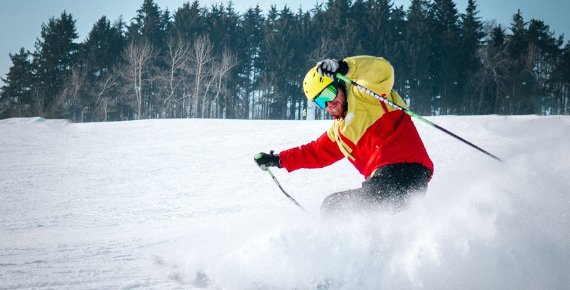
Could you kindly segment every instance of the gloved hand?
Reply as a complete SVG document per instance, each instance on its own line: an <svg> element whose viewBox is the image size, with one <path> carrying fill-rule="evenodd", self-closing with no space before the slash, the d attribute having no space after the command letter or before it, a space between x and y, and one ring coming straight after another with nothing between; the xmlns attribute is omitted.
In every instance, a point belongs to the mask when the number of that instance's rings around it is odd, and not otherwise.
<svg viewBox="0 0 570 290"><path fill-rule="evenodd" d="M326 59L318 62L316 66L317 67L317 71L321 77L326 76L334 80L335 73L336 73L339 67L339 63L338 60L334 59Z"/></svg>
<svg viewBox="0 0 570 290"><path fill-rule="evenodd" d="M254 160L261 169L265 171L270 167L280 167L280 161L279 154L275 155L273 150L271 150L269 154L262 152L259 153L254 156Z"/></svg>
<svg viewBox="0 0 570 290"><path fill-rule="evenodd" d="M328 59L324 59L326 60L319 61L316 66L317 68L317 72L322 76L326 76L334 80L335 79L335 75L337 72L343 74L343 75L347 73L349 69L347 64L344 60Z"/></svg>

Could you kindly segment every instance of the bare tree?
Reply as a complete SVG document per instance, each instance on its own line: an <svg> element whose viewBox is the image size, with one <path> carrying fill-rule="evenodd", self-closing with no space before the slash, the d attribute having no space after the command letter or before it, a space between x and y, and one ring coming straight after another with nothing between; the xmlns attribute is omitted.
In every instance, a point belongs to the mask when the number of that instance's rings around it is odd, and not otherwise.
<svg viewBox="0 0 570 290"><path fill-rule="evenodd" d="M226 78L225 77L231 69L238 65L239 62L235 54L234 54L226 48L223 52L221 60L212 66L212 72L213 78L216 82L216 94L214 98L210 102L211 106L209 109L209 117L214 118L223 117L219 115L219 108L223 108L223 106L220 106L220 94L226 90L225 82ZM246 106L248 101L246 96L245 104Z"/></svg>
<svg viewBox="0 0 570 290"><path fill-rule="evenodd" d="M334 42L330 38L326 36L322 36L319 42L319 46L312 50L309 56L309 65L313 65L317 63L317 62L326 58L332 57L334 54ZM321 119L325 116L321 110L315 109L309 114L314 114L314 119Z"/></svg>
<svg viewBox="0 0 570 290"><path fill-rule="evenodd" d="M49 109L56 114L61 115L69 112L73 115L73 119L79 119L80 121L84 121L83 117L84 111L80 99L81 90L84 86L86 79L86 72L78 66L72 66L71 73L64 81L63 87L61 90L55 97Z"/></svg>
<svg viewBox="0 0 570 290"><path fill-rule="evenodd" d="M198 113L201 113L203 100L200 96L200 91L204 82L207 77L208 70L207 67L212 62L214 58L212 54L213 46L210 40L204 36L199 36L194 42L190 55L191 66L189 67L190 73L195 76L194 83L194 94L189 95L187 111L187 117L203 117Z"/></svg>
<svg viewBox="0 0 570 290"><path fill-rule="evenodd" d="M149 69L148 65L150 60L154 57L155 53L154 49L148 41L142 41L138 42L132 42L128 45L123 53L123 58L125 62L121 70L121 74L127 85L125 88L128 91L132 90L134 97L134 108L137 114L137 119L141 119L144 117L143 104L143 92L144 84L149 81L147 73Z"/></svg>
<svg viewBox="0 0 570 290"><path fill-rule="evenodd" d="M111 71L107 75L106 77L100 80L97 84L98 89L97 98L95 104L95 111L103 116L103 121L108 121L108 115L110 103L110 98L108 95L108 91L117 84L117 76L115 72Z"/></svg>
<svg viewBox="0 0 570 290"><path fill-rule="evenodd" d="M180 87L180 83L183 81L184 77L182 74L188 68L190 57L190 52L191 46L180 38L170 38L167 44L168 51L164 62L167 64L167 70L163 77L167 91L166 96L162 103L163 107L163 117L171 110L172 105L178 102L180 98L177 98L176 93Z"/></svg>
<svg viewBox="0 0 570 290"><path fill-rule="evenodd" d="M34 88L33 91L32 96L32 100L31 111L32 115L40 116L44 116L45 112L44 105L44 97L40 91L42 91L38 88Z"/></svg>
<svg viewBox="0 0 570 290"><path fill-rule="evenodd" d="M478 53L481 60L482 68L472 79L471 83L478 95L478 99L472 100L472 106L471 110L475 113L482 114L499 113L504 101L503 99L507 93L509 70L510 64L506 55L505 48L500 48L488 47L485 49L480 49Z"/></svg>
<svg viewBox="0 0 570 290"><path fill-rule="evenodd" d="M326 58L332 57L334 52L334 42L329 38L323 35L318 43L319 44L321 44L311 51L309 58L310 63L313 64L317 63L317 62Z"/></svg>
<svg viewBox="0 0 570 290"><path fill-rule="evenodd" d="M265 72L261 76L258 86L259 93L257 98L254 98L254 103L253 101L254 107L253 118L265 119L268 118L270 110L271 99L273 95L273 83Z"/></svg>

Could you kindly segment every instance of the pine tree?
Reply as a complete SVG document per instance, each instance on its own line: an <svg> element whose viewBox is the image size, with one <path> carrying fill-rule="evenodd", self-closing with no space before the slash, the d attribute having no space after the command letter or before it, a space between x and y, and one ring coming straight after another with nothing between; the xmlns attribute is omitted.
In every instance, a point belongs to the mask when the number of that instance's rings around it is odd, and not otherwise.
<svg viewBox="0 0 570 290"><path fill-rule="evenodd" d="M434 77L432 81L439 100L440 111L436 113L444 114L457 113L459 107L462 102L459 85L459 60L461 56L458 54L460 50L459 41L459 16L455 4L452 0L435 0L432 6L433 24L434 38L432 44L432 55L430 63L430 68Z"/></svg>
<svg viewBox="0 0 570 290"><path fill-rule="evenodd" d="M389 43L386 48L386 58L389 59L395 70L397 72L395 82L394 88L403 94L407 88L406 81L408 78L409 71L408 56L405 52L408 44L406 37L406 13L402 6L398 7L391 8L390 18L388 25L393 28L390 33L391 37Z"/></svg>
<svg viewBox="0 0 570 290"><path fill-rule="evenodd" d="M407 12L406 35L406 44L405 53L407 60L407 66L401 68L407 70L407 77L403 78L409 88L409 104L416 112L427 115L432 113L432 100L433 92L431 83L433 78L433 74L429 65L431 58L432 33L429 12L429 3L425 0L413 0Z"/></svg>
<svg viewBox="0 0 570 290"><path fill-rule="evenodd" d="M557 84L556 103L556 111L552 113L570 115L570 41L565 46L553 74L553 81Z"/></svg>
<svg viewBox="0 0 570 290"><path fill-rule="evenodd" d="M293 119L294 115L288 109L291 104L291 96L298 92L298 86L294 85L299 83L298 76L292 73L298 63L295 49L296 45L296 41L299 41L299 33L295 26L295 17L289 8L286 5L282 10L277 13L275 6L270 13L266 25L266 33L262 49L266 67L266 75L272 88L273 94L270 103L269 117L272 119Z"/></svg>
<svg viewBox="0 0 570 290"><path fill-rule="evenodd" d="M484 46L479 55L481 60L482 67L474 77L474 89L477 96L477 101L473 108L472 114L498 114L503 110L505 97L508 90L508 82L511 72L511 65L506 50L506 34L504 29L500 25L492 27L487 40L484 42Z"/></svg>
<svg viewBox="0 0 570 290"><path fill-rule="evenodd" d="M126 39L123 34L124 23L120 19L112 25L110 21L103 15L94 25L81 47L81 55L80 59L83 68L87 74L87 85L81 96L81 103L83 107L87 108L87 116L85 116L87 121L100 120L105 120L110 110L109 105L112 98L112 88L115 86L117 77L113 69L120 60L121 54L125 46ZM101 115L96 116L97 112Z"/></svg>
<svg viewBox="0 0 570 290"><path fill-rule="evenodd" d="M243 118L250 118L250 110L254 108L251 106L255 103L256 96L254 95L256 82L254 81L259 78L261 71L260 63L261 44L263 36L263 26L264 18L258 4L257 7L248 9L242 18L240 25L241 31L240 33L243 37L241 42L242 48L240 51L240 63L237 69L239 73L240 85L244 90L244 94L248 105L244 107Z"/></svg>
<svg viewBox="0 0 570 290"><path fill-rule="evenodd" d="M512 114L530 114L535 112L536 108L536 101L530 91L529 87L534 85L533 65L532 56L529 52L529 45L527 25L519 9L516 14L514 14L510 29L512 33L507 39L507 51L512 65L512 69L508 93L506 97L506 111L503 113Z"/></svg>
<svg viewBox="0 0 570 290"><path fill-rule="evenodd" d="M393 51L395 50L390 48L393 44L394 38L393 36L395 32L391 26L390 27L392 5L390 0L368 0L367 10L362 13L368 21L367 24L367 36L368 42L364 45L371 55L383 56L387 58L391 60Z"/></svg>
<svg viewBox="0 0 570 290"><path fill-rule="evenodd" d="M191 43L195 39L205 33L206 21L205 10L200 8L198 0L194 0L192 3L186 2L175 12L172 23L171 37L179 37L186 41Z"/></svg>
<svg viewBox="0 0 570 290"><path fill-rule="evenodd" d="M466 13L461 15L461 44L460 71L461 71L459 84L463 87L463 91L461 93L465 95L465 103L463 104L460 113L466 113L473 112L475 106L477 102L477 97L474 89L478 84L473 82L474 77L481 68L481 60L479 59L478 52L481 46L482 40L485 35L483 31L483 25L480 19L477 15L479 13L474 0L469 0L468 5L466 9Z"/></svg>
<svg viewBox="0 0 570 290"><path fill-rule="evenodd" d="M78 44L73 42L78 36L76 32L75 21L70 13L63 12L59 18L51 18L48 23L42 25L41 38L37 40L34 55L34 65L37 69L37 75L38 83L34 85L35 111L36 115L45 116L51 118L65 116L66 111L64 107L69 97L64 91L65 81L69 79L71 75L72 68L75 62L78 51Z"/></svg>
<svg viewBox="0 0 570 290"><path fill-rule="evenodd" d="M352 46L356 43L352 40L353 35L349 29L350 9L351 0L327 0L325 15L326 19L323 26L319 28L322 34L328 39L332 40L331 44L335 58L340 58L351 55Z"/></svg>
<svg viewBox="0 0 570 290"><path fill-rule="evenodd" d="M350 8L349 19L347 25L352 37L353 42L350 54L353 55L373 55L373 45L370 41L372 37L369 34L369 24L372 23L370 8L372 4L367 0L356 0Z"/></svg>
<svg viewBox="0 0 570 290"><path fill-rule="evenodd" d="M551 108L557 105L552 94L554 89L553 84L550 80L553 74L562 52L562 37L555 38L554 33L550 31L550 27L540 20L535 19L531 19L528 29L529 51L533 69L535 83L531 83L526 86L533 95L537 96L540 104L540 110L534 113L550 113Z"/></svg>
<svg viewBox="0 0 570 290"><path fill-rule="evenodd" d="M144 39L150 43L153 46L157 48L164 48L166 37L166 31L168 27L169 19L169 11L163 12L157 4L152 0L144 0L144 1L141 7L137 12L137 16L132 21L128 28L127 36L129 41Z"/></svg>
<svg viewBox="0 0 570 290"><path fill-rule="evenodd" d="M1 90L0 97L0 114L4 109L6 110L0 117L25 116L31 116L32 112L32 94L34 75L34 67L32 61L32 54L23 48L21 48L18 54L9 54L12 64L5 78L1 78L4 84Z"/></svg>
<svg viewBox="0 0 570 290"><path fill-rule="evenodd" d="M312 16L309 22L304 22L305 28L304 38L312 45L308 45L305 49L309 51L309 58L306 65L310 66L325 58L335 58L344 57L344 55L340 55L337 50L335 43L337 40L337 36L333 37L327 30L330 25L326 10L323 8L324 4L316 4L314 8L311 10Z"/></svg>

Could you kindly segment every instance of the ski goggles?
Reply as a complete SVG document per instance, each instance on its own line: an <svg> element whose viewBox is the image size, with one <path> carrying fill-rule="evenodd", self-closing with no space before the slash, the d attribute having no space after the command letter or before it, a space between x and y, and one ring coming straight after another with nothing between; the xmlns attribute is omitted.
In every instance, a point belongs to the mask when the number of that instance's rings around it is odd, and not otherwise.
<svg viewBox="0 0 570 290"><path fill-rule="evenodd" d="M313 101L320 109L324 110L326 107L326 103L332 101L336 98L337 92L337 88L335 84L331 84L324 89L323 90Z"/></svg>

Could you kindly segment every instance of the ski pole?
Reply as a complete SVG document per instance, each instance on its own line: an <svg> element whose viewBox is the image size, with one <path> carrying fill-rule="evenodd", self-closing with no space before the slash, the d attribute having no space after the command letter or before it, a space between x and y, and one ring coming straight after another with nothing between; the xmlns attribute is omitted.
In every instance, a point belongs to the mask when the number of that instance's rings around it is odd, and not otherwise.
<svg viewBox="0 0 570 290"><path fill-rule="evenodd" d="M479 151L496 160L502 162L502 160L496 156L481 148L468 141L461 137L438 125L430 121L408 109L401 106L395 103L365 87L359 84L347 77L339 73L336 73L336 77L348 83L357 87L364 92L385 103L395 108L400 110L409 115L416 118L425 123L440 130L449 135L457 139Z"/></svg>
<svg viewBox="0 0 570 290"><path fill-rule="evenodd" d="M284 194L286 196L297 206L302 210L305 212L307 212L305 208L300 205L293 197L286 192L268 167L266 170L273 180Z"/></svg>

